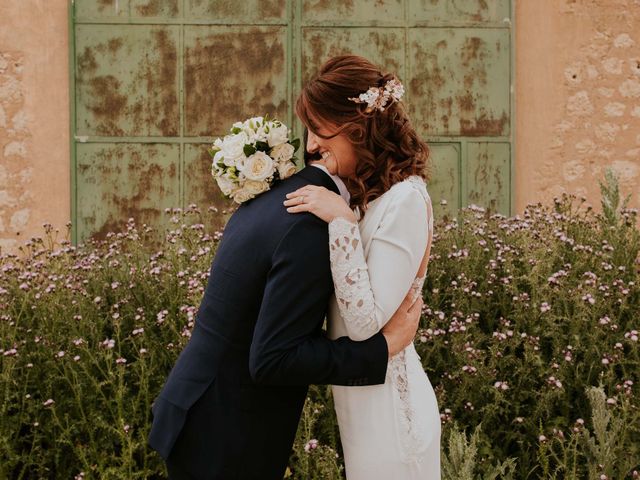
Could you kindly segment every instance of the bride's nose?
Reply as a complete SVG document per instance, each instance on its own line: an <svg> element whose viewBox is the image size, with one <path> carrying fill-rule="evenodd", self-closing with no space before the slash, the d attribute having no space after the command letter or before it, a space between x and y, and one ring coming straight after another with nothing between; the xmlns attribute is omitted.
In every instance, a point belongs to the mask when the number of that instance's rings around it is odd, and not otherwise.
<svg viewBox="0 0 640 480"><path fill-rule="evenodd" d="M313 153L317 150L318 150L319 146L316 135L309 131L308 134L307 143L306 148L309 153Z"/></svg>

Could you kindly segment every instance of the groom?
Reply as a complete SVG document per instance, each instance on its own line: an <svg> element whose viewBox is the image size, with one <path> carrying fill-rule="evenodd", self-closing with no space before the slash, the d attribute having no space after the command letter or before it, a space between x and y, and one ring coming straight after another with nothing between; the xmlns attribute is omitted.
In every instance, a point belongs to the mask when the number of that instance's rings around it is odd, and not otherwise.
<svg viewBox="0 0 640 480"><path fill-rule="evenodd" d="M283 204L286 194L308 184L319 185L346 196L348 192L339 177L333 177L313 160L310 165L291 177L274 185L272 189L239 207L227 224L211 268L208 282L191 336L152 407L154 419L148 442L166 461L170 479L242 479L279 480L283 478L309 384L372 385L384 383L388 359L412 342L417 326L416 304L409 312L406 303L401 306L382 332L360 343L345 337L332 341L325 336L322 327L333 287L330 267L327 224L311 214L288 214Z"/></svg>

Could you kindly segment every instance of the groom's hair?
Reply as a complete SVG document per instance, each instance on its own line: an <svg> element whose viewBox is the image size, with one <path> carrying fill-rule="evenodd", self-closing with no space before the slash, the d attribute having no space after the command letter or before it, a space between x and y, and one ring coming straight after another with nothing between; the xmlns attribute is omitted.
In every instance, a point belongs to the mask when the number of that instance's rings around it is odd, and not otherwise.
<svg viewBox="0 0 640 480"><path fill-rule="evenodd" d="M323 157L317 152L312 153L307 151L308 133L308 128L304 127L303 142L304 156L303 154L304 165L307 166L310 161L319 160Z"/></svg>
<svg viewBox="0 0 640 480"><path fill-rule="evenodd" d="M386 72L365 58L353 55L331 57L320 69L319 73L305 84L296 102L296 113L306 127L320 137L327 139L342 135L349 139L355 150L358 158L355 175L349 178L352 207L359 207L361 214L365 213L368 203L383 194L394 184L412 175L418 175L428 180L430 176L429 148L416 132L408 117L403 102L393 102L381 111L367 109L367 104L357 103L351 100L373 88L383 88L390 80L399 81L395 74ZM322 135L317 132L323 128L328 131L328 135Z"/></svg>

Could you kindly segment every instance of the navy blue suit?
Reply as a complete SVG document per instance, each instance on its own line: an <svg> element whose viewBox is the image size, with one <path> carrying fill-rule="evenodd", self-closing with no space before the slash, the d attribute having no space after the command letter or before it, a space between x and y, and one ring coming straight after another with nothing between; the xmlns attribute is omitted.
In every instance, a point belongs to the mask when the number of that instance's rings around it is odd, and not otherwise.
<svg viewBox="0 0 640 480"><path fill-rule="evenodd" d="M271 190L242 205L230 218L215 256L190 340L179 356L152 408L154 419L148 442L167 462L170 478L281 480L284 474L309 384L368 385L384 383L388 356L387 344L381 332L364 342L355 342L345 337L333 341L325 337L322 327L333 287L330 268L327 224L310 213L290 214L283 205L286 194L308 184L324 186L338 193L336 185L326 173L315 167L309 166L288 179L277 183Z"/></svg>

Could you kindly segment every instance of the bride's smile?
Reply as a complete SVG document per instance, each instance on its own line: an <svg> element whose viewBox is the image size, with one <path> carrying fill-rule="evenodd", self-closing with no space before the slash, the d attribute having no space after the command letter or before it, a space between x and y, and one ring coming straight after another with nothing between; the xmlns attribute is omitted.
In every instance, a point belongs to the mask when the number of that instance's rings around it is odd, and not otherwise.
<svg viewBox="0 0 640 480"><path fill-rule="evenodd" d="M330 138L323 138L331 136L331 131L324 127L320 127L316 133L309 130L306 148L309 153L319 153L322 158L322 163L332 175L337 175L342 178L347 178L355 176L357 160L356 151L352 143L344 134L339 134Z"/></svg>

